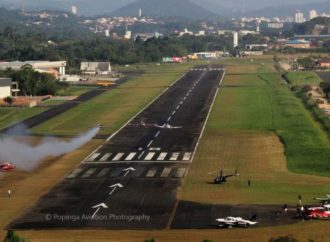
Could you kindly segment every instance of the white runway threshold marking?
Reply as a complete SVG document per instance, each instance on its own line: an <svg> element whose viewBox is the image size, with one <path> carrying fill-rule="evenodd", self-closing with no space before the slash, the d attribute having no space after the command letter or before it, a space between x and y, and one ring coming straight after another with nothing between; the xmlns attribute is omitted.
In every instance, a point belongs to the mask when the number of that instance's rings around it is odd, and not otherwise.
<svg viewBox="0 0 330 242"><path fill-rule="evenodd" d="M170 173L172 169L167 167L165 168L164 169L162 172L160 177L164 177L164 178L169 176Z"/></svg>
<svg viewBox="0 0 330 242"><path fill-rule="evenodd" d="M191 157L192 153L185 153L183 159L185 161L189 161Z"/></svg>
<svg viewBox="0 0 330 242"><path fill-rule="evenodd" d="M111 153L107 153L103 156L102 157L100 160L102 162L109 160L107 159L113 154Z"/></svg>
<svg viewBox="0 0 330 242"><path fill-rule="evenodd" d="M89 169L88 169L86 173L81 177L83 178L88 178L92 176L97 169L98 168L91 168Z"/></svg>
<svg viewBox="0 0 330 242"><path fill-rule="evenodd" d="M145 158L145 160L149 161L153 158L156 153L154 152L149 152Z"/></svg>
<svg viewBox="0 0 330 242"><path fill-rule="evenodd" d="M133 152L131 153L127 156L125 160L128 161L132 160L136 155L138 153Z"/></svg>
<svg viewBox="0 0 330 242"><path fill-rule="evenodd" d="M76 169L71 173L67 176L67 178L72 179L77 177L79 173L81 173L83 170L83 168L78 168Z"/></svg>
<svg viewBox="0 0 330 242"><path fill-rule="evenodd" d="M175 174L176 179L177 178L181 178L185 176L186 168L178 168Z"/></svg>
<svg viewBox="0 0 330 242"><path fill-rule="evenodd" d="M163 161L165 158L167 154L167 152L162 152L159 156L157 160L159 161Z"/></svg>
<svg viewBox="0 0 330 242"><path fill-rule="evenodd" d="M119 161L124 155L124 153L118 153L113 159L113 161Z"/></svg>
<svg viewBox="0 0 330 242"><path fill-rule="evenodd" d="M93 161L101 154L99 153L95 153L91 155L88 159L88 161Z"/></svg>
<svg viewBox="0 0 330 242"><path fill-rule="evenodd" d="M170 159L172 161L176 161L178 158L180 154L181 153L176 152L174 153L173 153Z"/></svg>
<svg viewBox="0 0 330 242"><path fill-rule="evenodd" d="M146 175L146 177L150 178L155 176L157 172L157 168L151 168Z"/></svg>
<svg viewBox="0 0 330 242"><path fill-rule="evenodd" d="M101 178L105 176L110 170L110 168L104 168L97 174L97 178Z"/></svg>

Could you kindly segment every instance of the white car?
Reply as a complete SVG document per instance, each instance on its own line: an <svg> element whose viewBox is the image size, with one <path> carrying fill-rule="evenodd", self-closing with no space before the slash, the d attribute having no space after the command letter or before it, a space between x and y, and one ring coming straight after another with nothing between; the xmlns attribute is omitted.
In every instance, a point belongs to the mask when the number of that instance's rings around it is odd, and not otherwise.
<svg viewBox="0 0 330 242"><path fill-rule="evenodd" d="M252 219L250 220L246 220L240 217L225 217L227 218L222 218L216 219L217 222L219 227L223 228L227 228L240 227L247 228L251 226L255 225L259 222L255 221L252 221Z"/></svg>

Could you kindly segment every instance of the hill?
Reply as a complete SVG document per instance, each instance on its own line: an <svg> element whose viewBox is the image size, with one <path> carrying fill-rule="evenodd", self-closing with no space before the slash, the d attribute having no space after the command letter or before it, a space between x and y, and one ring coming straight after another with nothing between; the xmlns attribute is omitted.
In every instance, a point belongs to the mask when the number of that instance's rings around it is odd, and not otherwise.
<svg viewBox="0 0 330 242"><path fill-rule="evenodd" d="M214 19L218 17L216 14L197 5L189 0L179 0L181 1L173 0L165 0L167 1L159 0L141 0L129 4L111 13L111 15L116 16L137 16L139 9L142 9L143 15L151 16L168 17L179 17L189 19Z"/></svg>
<svg viewBox="0 0 330 242"><path fill-rule="evenodd" d="M274 17L280 17L293 16L294 12L298 9L303 12L307 15L310 10L314 9L318 11L320 13L329 13L330 11L330 1L325 1L327 2L318 2L306 4L300 4L288 5L276 7L267 7L259 10L247 12L246 16L254 17L261 16L273 18Z"/></svg>

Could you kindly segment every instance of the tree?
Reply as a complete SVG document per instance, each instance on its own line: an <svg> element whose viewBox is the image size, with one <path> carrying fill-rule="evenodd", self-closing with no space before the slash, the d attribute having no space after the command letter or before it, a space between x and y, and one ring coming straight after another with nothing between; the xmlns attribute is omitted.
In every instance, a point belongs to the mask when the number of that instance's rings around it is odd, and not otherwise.
<svg viewBox="0 0 330 242"><path fill-rule="evenodd" d="M157 241L153 238L145 240L145 242L153 242Z"/></svg>
<svg viewBox="0 0 330 242"><path fill-rule="evenodd" d="M22 238L16 234L13 230L8 230L7 234L3 242L28 242L28 240L27 240L23 238Z"/></svg>
<svg viewBox="0 0 330 242"><path fill-rule="evenodd" d="M320 86L325 94L328 96L326 97L330 97L330 83L328 82L322 82L321 81Z"/></svg>
<svg viewBox="0 0 330 242"><path fill-rule="evenodd" d="M314 60L312 58L308 57L305 58L299 59L297 60L299 61L297 61L299 65L305 69L309 70L314 69L315 65L316 65Z"/></svg>

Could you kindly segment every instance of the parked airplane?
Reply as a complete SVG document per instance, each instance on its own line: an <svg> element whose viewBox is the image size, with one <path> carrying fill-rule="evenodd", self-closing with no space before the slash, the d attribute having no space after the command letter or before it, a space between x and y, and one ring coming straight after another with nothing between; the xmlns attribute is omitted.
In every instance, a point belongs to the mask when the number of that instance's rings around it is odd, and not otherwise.
<svg viewBox="0 0 330 242"><path fill-rule="evenodd" d="M0 172L9 172L13 171L16 167L15 165L8 163L4 163L0 164Z"/></svg>
<svg viewBox="0 0 330 242"><path fill-rule="evenodd" d="M326 197L322 198L313 198L316 200L321 202L328 203L330 202L330 194L327 194Z"/></svg>
<svg viewBox="0 0 330 242"><path fill-rule="evenodd" d="M223 172L221 169L219 176L217 176L214 180L214 184L221 184L226 183L228 178L235 176L239 176L237 169L234 174L226 175L224 177Z"/></svg>
<svg viewBox="0 0 330 242"><path fill-rule="evenodd" d="M217 222L219 227L222 228L227 228L240 227L247 228L251 226L255 225L259 222L255 221L256 220L256 216L253 216L250 220L246 220L240 217L232 217L220 218L216 219Z"/></svg>

